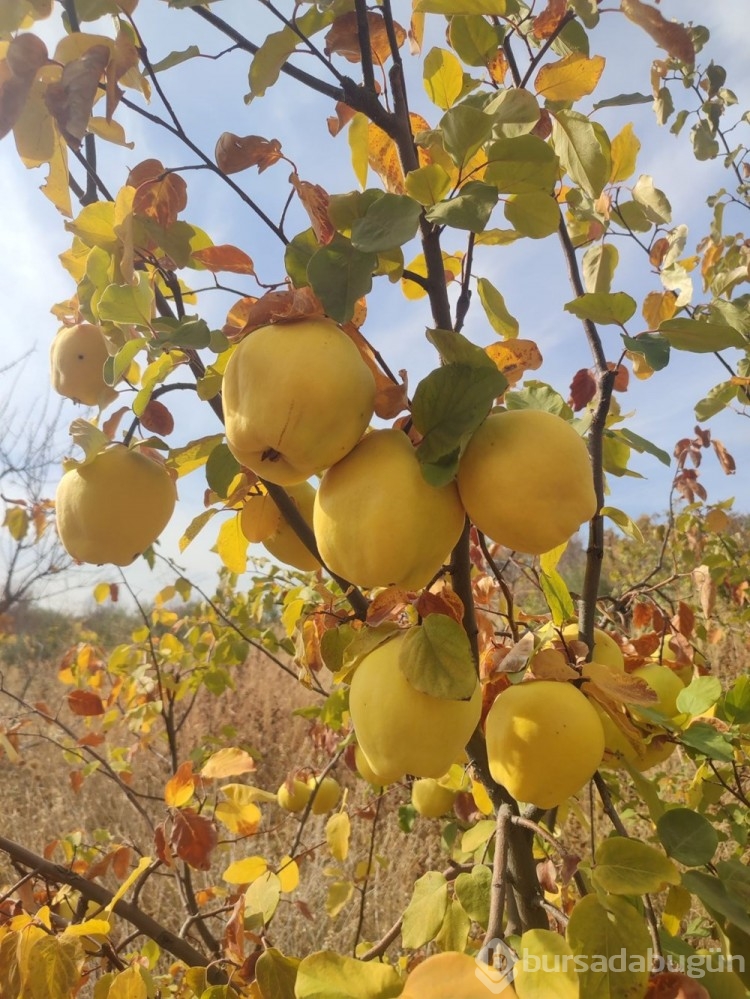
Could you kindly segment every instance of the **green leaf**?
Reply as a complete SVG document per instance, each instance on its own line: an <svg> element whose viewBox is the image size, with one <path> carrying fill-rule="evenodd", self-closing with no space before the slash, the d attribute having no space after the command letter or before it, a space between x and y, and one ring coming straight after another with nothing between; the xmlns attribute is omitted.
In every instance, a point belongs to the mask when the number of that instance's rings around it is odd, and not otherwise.
<svg viewBox="0 0 750 999"><path fill-rule="evenodd" d="M663 464L668 467L671 465L671 458L669 454L655 445L654 443L636 434L627 428L623 428L618 431L619 436L625 440L631 447L639 453L647 453L655 457Z"/></svg>
<svg viewBox="0 0 750 999"><path fill-rule="evenodd" d="M593 870L593 881L598 888L616 895L638 895L662 891L669 885L679 885L681 876L674 863L659 850L637 839L620 836L612 836L600 844L596 852L596 864Z"/></svg>
<svg viewBox="0 0 750 999"><path fill-rule="evenodd" d="M495 188L480 181L471 181L463 185L455 197L435 205L426 212L427 219L431 222L478 233L484 230L498 199L498 194Z"/></svg>
<svg viewBox="0 0 750 999"><path fill-rule="evenodd" d="M433 205L443 199L451 189L451 181L450 176L440 164L431 164L409 172L406 177L405 184L407 194L421 205L426 206Z"/></svg>
<svg viewBox="0 0 750 999"><path fill-rule="evenodd" d="M310 259L307 270L307 276L313 290L321 301L328 315L340 324L351 320L357 300L369 293L372 286L372 273L377 265L377 257L370 253L363 253L355 248L350 241L339 236L328 245L317 250Z"/></svg>
<svg viewBox="0 0 750 999"><path fill-rule="evenodd" d="M227 444L220 442L211 452L206 463L206 479L209 487L221 498L227 498L229 487L233 480L242 468L230 450Z"/></svg>
<svg viewBox="0 0 750 999"><path fill-rule="evenodd" d="M568 110L560 110L553 116L552 143L563 168L573 182L580 186L592 199L598 198L608 181L611 169L608 155L603 151L594 125L583 115L577 112Z"/></svg>
<svg viewBox="0 0 750 999"><path fill-rule="evenodd" d="M105 362L103 370L103 375L106 385L115 386L127 372L133 360L140 351L147 349L147 343L144 339L136 338L125 342L114 356L109 356Z"/></svg>
<svg viewBox="0 0 750 999"><path fill-rule="evenodd" d="M507 386L507 380L497 368L478 368L459 363L443 365L429 374L417 385L413 399L412 414L414 425L424 437L416 451L420 462L430 463L452 453L475 430L487 415L495 398L502 394Z"/></svg>
<svg viewBox="0 0 750 999"><path fill-rule="evenodd" d="M692 679L689 685L680 692L677 698L677 707L680 712L696 716L701 714L717 703L722 693L721 681L717 677L705 676L697 676Z"/></svg>
<svg viewBox="0 0 750 999"><path fill-rule="evenodd" d="M298 968L294 994L297 999L395 999L403 989L403 982L397 971L390 965L376 961L364 962L329 951L322 951L310 955L302 960Z"/></svg>
<svg viewBox="0 0 750 999"><path fill-rule="evenodd" d="M675 349L699 353L709 353L723 350L732 347L745 349L749 346L743 335L732 327L685 318L678 318L665 321L660 324L659 331Z"/></svg>
<svg viewBox="0 0 750 999"><path fill-rule="evenodd" d="M461 334L451 330L444 330L435 328L426 330L426 338L437 349L442 361L446 364L461 364L480 369L497 370L496 366L483 349L474 344Z"/></svg>
<svg viewBox="0 0 750 999"><path fill-rule="evenodd" d="M279 903L281 891L281 882L278 875L271 871L267 871L251 883L245 893L245 917L260 916L264 925L268 925L273 917Z"/></svg>
<svg viewBox="0 0 750 999"><path fill-rule="evenodd" d="M519 951L524 957L514 968L513 986L519 999L579 999L580 991L578 975L570 946L561 934L548 930L536 929L526 931L522 936Z"/></svg>
<svg viewBox="0 0 750 999"><path fill-rule="evenodd" d="M750 724L750 676L745 674L738 677L724 696L721 707L722 716L731 724Z"/></svg>
<svg viewBox="0 0 750 999"><path fill-rule="evenodd" d="M645 210L641 205L631 199L630 201L617 202L612 208L612 220L627 229L637 233L649 232L652 228L652 224Z"/></svg>
<svg viewBox="0 0 750 999"><path fill-rule="evenodd" d="M536 380L526 381L523 389L507 393L505 397L505 403L508 409L540 409L562 417L567 420L573 419L573 411L560 394L547 384Z"/></svg>
<svg viewBox="0 0 750 999"><path fill-rule="evenodd" d="M579 972L581 998L590 999L633 999L645 994L650 974L651 939L644 919L640 912L623 898L612 896L601 899L594 894L589 894L578 901L572 911L566 934L573 953L585 958L585 969Z"/></svg>
<svg viewBox="0 0 750 999"><path fill-rule="evenodd" d="M386 193L372 204L363 217L355 220L352 226L351 242L356 249L366 253L376 253L393 249L411 240L417 233L422 206L410 197Z"/></svg>
<svg viewBox="0 0 750 999"><path fill-rule="evenodd" d="M475 15L453 16L449 22L448 37L451 46L465 65L484 68L497 51L503 40L503 31L499 26L492 24L482 16Z"/></svg>
<svg viewBox="0 0 750 999"><path fill-rule="evenodd" d="M719 839L718 832L706 817L688 808L678 807L667 810L657 822L657 834L667 853L677 861L685 866L696 867L710 863L718 847Z"/></svg>
<svg viewBox="0 0 750 999"><path fill-rule="evenodd" d="M169 348L173 347L191 349L202 349L208 346L211 336L211 332L206 322L197 316L186 316L181 319L169 318L154 320L151 325L157 342L162 348Z"/></svg>
<svg viewBox="0 0 750 999"><path fill-rule="evenodd" d="M434 697L452 700L469 700L475 691L477 680L470 644L464 628L454 619L444 614L431 613L424 618L421 626L407 630L403 636L399 656L399 667L412 687Z"/></svg>
<svg viewBox="0 0 750 999"><path fill-rule="evenodd" d="M479 278L477 288L481 303L490 324L497 333L506 338L514 338L518 336L519 330L519 323L507 310L503 296L487 278Z"/></svg>
<svg viewBox="0 0 750 999"><path fill-rule="evenodd" d="M595 103L593 106L594 111L608 107L618 107L645 104L651 104L653 101L653 97L641 93L636 92L630 93L620 94L614 97L604 99Z"/></svg>
<svg viewBox="0 0 750 999"><path fill-rule="evenodd" d="M104 290L98 303L98 318L104 322L108 321L118 325L129 325L148 326L152 317L154 294L147 276L139 271L136 275L136 283L123 285L111 284Z"/></svg>
<svg viewBox="0 0 750 999"><path fill-rule="evenodd" d="M628 321L636 311L637 305L634 299L624 292L606 293L599 293L587 293L565 304L564 309L580 319L587 319L599 324L621 325Z"/></svg>
<svg viewBox="0 0 750 999"><path fill-rule="evenodd" d="M630 537L639 544L643 543L643 536L637 524L624 512L612 507L606 506L601 508L600 514L609 518L629 537Z"/></svg>
<svg viewBox="0 0 750 999"><path fill-rule="evenodd" d="M746 907L731 891L731 883L727 884L719 878L707 873L696 871L689 871L683 874L682 880L683 886L699 898L709 910L723 917L746 934L750 934L750 915Z"/></svg>
<svg viewBox="0 0 750 999"><path fill-rule="evenodd" d="M262 96L278 79L284 65L300 43L302 38L309 38L334 20L335 12L331 7L321 12L314 6L302 16L295 19L296 31L290 27L286 27L280 31L268 34L254 56L250 67L249 76L250 91L245 100L248 104L253 98Z"/></svg>
<svg viewBox="0 0 750 999"><path fill-rule="evenodd" d="M448 907L449 899L447 881L441 873L436 871L429 871L416 881L411 899L403 915L402 933L401 934L403 947L416 949L433 940L442 926Z"/></svg>
<svg viewBox="0 0 750 999"><path fill-rule="evenodd" d="M633 189L633 198L643 209L650 221L658 225L670 223L672 215L671 206L665 194L661 190L654 188L653 177L646 175L641 175Z"/></svg>
<svg viewBox="0 0 750 999"><path fill-rule="evenodd" d="M455 894L470 919L486 929L489 921L489 914L492 877L491 868L483 864L476 864L470 873L463 873L458 876L454 883Z"/></svg>
<svg viewBox="0 0 750 999"><path fill-rule="evenodd" d="M725 409L736 398L737 386L727 380L715 386L695 405L694 410L696 418L699 422L704 422Z"/></svg>
<svg viewBox="0 0 750 999"><path fill-rule="evenodd" d="M467 945L471 925L471 921L460 904L456 899L451 899L443 923L435 939L435 944L440 950L464 952Z"/></svg>
<svg viewBox="0 0 750 999"><path fill-rule="evenodd" d="M503 90L487 104L485 109L486 113L492 116L494 132L506 138L527 134L534 128L540 117L540 109L536 98L530 91L523 89L510 88Z"/></svg>
<svg viewBox="0 0 750 999"><path fill-rule="evenodd" d="M544 238L554 233L558 230L561 218L559 206L554 197L543 193L512 195L505 204L504 214L507 220L518 233L531 238Z"/></svg>
<svg viewBox="0 0 750 999"><path fill-rule="evenodd" d="M485 171L485 178L488 183L495 185L500 193L511 194L519 194L543 192L548 194L553 190L559 174L559 160L550 145L534 135L520 135L512 138L504 138L490 144L487 150L488 164Z"/></svg>
<svg viewBox="0 0 750 999"><path fill-rule="evenodd" d="M156 63L152 65L152 70L157 73L173 67L191 59L201 56L200 50L197 45L192 45L185 49L180 51L174 51Z"/></svg>
<svg viewBox="0 0 750 999"><path fill-rule="evenodd" d="M417 0L414 6L414 10L419 12L452 15L492 15L501 17L518 12L517 0Z"/></svg>
<svg viewBox="0 0 750 999"><path fill-rule="evenodd" d="M555 569L550 572L541 572L540 577L540 582L543 594L552 615L553 622L558 628L575 617L575 607L571 595L563 578Z"/></svg>
<svg viewBox="0 0 750 999"><path fill-rule="evenodd" d="M320 247L313 229L309 228L295 236L286 247L284 253L284 265L287 273L296 288L302 288L308 286L307 268L312 257Z"/></svg>
<svg viewBox="0 0 750 999"><path fill-rule="evenodd" d="M682 743L710 759L731 762L734 758L734 750L730 741L709 724L702 722L695 722L680 734L680 739Z"/></svg>
<svg viewBox="0 0 750 999"><path fill-rule="evenodd" d="M610 292L613 278L619 259L619 250L611 243L597 243L587 249L582 258L582 267L585 290L590 294L605 294Z"/></svg>
<svg viewBox="0 0 750 999"><path fill-rule="evenodd" d="M423 69L423 82L428 98L439 108L446 110L454 105L461 95L463 90L463 69L460 62L452 52L434 46L424 58Z"/></svg>
<svg viewBox="0 0 750 999"><path fill-rule="evenodd" d="M441 117L440 126L444 148L458 167L462 168L472 157L490 136L492 128L492 119L482 111L469 105L461 104L449 110Z"/></svg>
<svg viewBox="0 0 750 999"><path fill-rule="evenodd" d="M648 365L655 371L661 370L666 367L669 362L670 352L670 342L660 334L644 333L636 337L622 336L624 347L629 351L642 354L645 358Z"/></svg>

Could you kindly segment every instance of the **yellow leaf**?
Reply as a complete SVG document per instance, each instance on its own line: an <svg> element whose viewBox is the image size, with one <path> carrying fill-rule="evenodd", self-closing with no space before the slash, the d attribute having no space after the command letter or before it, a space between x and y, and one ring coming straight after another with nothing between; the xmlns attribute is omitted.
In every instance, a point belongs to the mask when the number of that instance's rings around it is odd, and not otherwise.
<svg viewBox="0 0 750 999"><path fill-rule="evenodd" d="M230 747L219 750L208 759L201 770L201 777L208 779L217 779L244 774L256 770L256 765L249 753L236 747Z"/></svg>
<svg viewBox="0 0 750 999"><path fill-rule="evenodd" d="M668 891L666 901L662 915L662 923L666 931L674 937L678 937L682 923L692 906L692 897L690 892L680 886L671 885Z"/></svg>
<svg viewBox="0 0 750 999"><path fill-rule="evenodd" d="M25 988L20 989L23 996L43 996L47 999L68 999L79 983L82 958L79 944L74 940L65 940L45 933L43 939L38 939L29 953L27 973L23 976L25 980Z"/></svg>
<svg viewBox="0 0 750 999"><path fill-rule="evenodd" d="M648 325L648 330L658 330L661 323L673 317L675 313L677 298L672 292L650 292L643 301L642 314Z"/></svg>
<svg viewBox="0 0 750 999"><path fill-rule="evenodd" d="M195 782L192 770L192 763L188 761L180 765L177 771L167 783L165 789L165 802L169 807L178 808L182 807L188 803L192 797L195 789Z"/></svg>
<svg viewBox="0 0 750 999"><path fill-rule="evenodd" d="M121 125L115 121L108 122L105 117L92 116L89 121L89 130L99 137L114 144L120 145L130 149L134 148L135 143L126 139L125 131Z"/></svg>
<svg viewBox="0 0 750 999"><path fill-rule="evenodd" d="M610 176L610 183L618 183L626 180L634 173L638 154L641 144L634 132L632 123L627 123L612 141L611 146L611 160L612 164Z"/></svg>
<svg viewBox="0 0 750 999"><path fill-rule="evenodd" d="M351 829L349 817L345 811L331 815L326 824L326 839L330 852L335 859L344 861L348 854L350 833Z"/></svg>
<svg viewBox="0 0 750 999"><path fill-rule="evenodd" d="M463 70L460 62L452 52L438 48L434 48L425 56L423 71L423 82L428 96L433 103L443 110L449 109L459 98L463 89Z"/></svg>
<svg viewBox="0 0 750 999"><path fill-rule="evenodd" d="M231 884L250 884L262 875L268 870L268 865L265 859L260 856L253 856L231 863L222 874L222 879Z"/></svg>
<svg viewBox="0 0 750 999"><path fill-rule="evenodd" d="M355 176L362 189L366 187L369 164L368 159L369 154L368 121L367 117L359 111L350 122L348 133L348 139L351 152L352 165Z"/></svg>
<svg viewBox="0 0 750 999"><path fill-rule="evenodd" d="M101 604L105 602L110 596L110 583L99 583L94 587L93 594L96 603Z"/></svg>
<svg viewBox="0 0 750 999"><path fill-rule="evenodd" d="M539 70L535 82L536 92L548 101L575 101L593 92L604 70L605 60L602 56L586 57L582 52L574 52L554 63L545 65Z"/></svg>
<svg viewBox="0 0 750 999"><path fill-rule="evenodd" d="M404 174L395 142L383 131L377 126L371 123L368 127L368 156L369 164L381 179L386 190L392 193L404 194ZM412 132L429 130L429 125L425 119L419 115L410 113ZM422 149L418 149L419 165L425 165L430 162L429 155Z"/></svg>
<svg viewBox="0 0 750 999"><path fill-rule="evenodd" d="M330 918L333 919L341 912L350 899L354 891L354 885L348 881L334 881L329 886L326 901L326 910Z"/></svg>
<svg viewBox="0 0 750 999"><path fill-rule="evenodd" d="M39 189L65 217L69 218L73 215L69 184L69 176L67 152L67 145L59 134L55 132L55 145L53 154L49 162L49 169L46 181Z"/></svg>
<svg viewBox="0 0 750 999"><path fill-rule="evenodd" d="M472 779L471 793L477 808L483 815L489 815L493 814L494 808L492 802L486 789L483 784Z"/></svg>
<svg viewBox="0 0 750 999"><path fill-rule="evenodd" d="M239 513L223 523L219 531L215 548L223 564L233 573L240 574L245 572L247 564L247 551L248 543L241 530Z"/></svg>
<svg viewBox="0 0 750 999"><path fill-rule="evenodd" d="M297 888L300 879L299 868L295 860L289 856L285 856L281 861L277 873L279 879L282 892L292 892Z"/></svg>
<svg viewBox="0 0 750 999"><path fill-rule="evenodd" d="M67 937L92 936L96 935L105 936L109 934L111 927L109 920L100 918L92 918L80 923L72 923L67 926L63 933L63 937Z"/></svg>
<svg viewBox="0 0 750 999"><path fill-rule="evenodd" d="M493 344L485 348L486 353L503 373L512 387L520 379L527 370L536 370L542 365L542 356L537 345L534 341L522 339L511 339L502 342Z"/></svg>
<svg viewBox="0 0 750 999"><path fill-rule="evenodd" d="M443 251L443 263L446 279L450 282L456 279L461 273L463 254L449 255ZM401 278L401 284L402 292L408 300L417 300L426 296L426 292L422 285L407 278ZM424 255L420 254L406 266L407 270L426 279L427 269Z"/></svg>
<svg viewBox="0 0 750 999"><path fill-rule="evenodd" d="M134 965L119 973L113 978L107 993L107 999L148 999L148 988L141 969L138 965Z"/></svg>

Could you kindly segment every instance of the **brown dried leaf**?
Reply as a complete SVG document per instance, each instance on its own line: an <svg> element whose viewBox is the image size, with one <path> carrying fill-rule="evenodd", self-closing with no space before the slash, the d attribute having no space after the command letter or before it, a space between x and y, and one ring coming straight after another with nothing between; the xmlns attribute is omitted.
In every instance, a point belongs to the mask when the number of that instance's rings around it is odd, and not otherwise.
<svg viewBox="0 0 750 999"><path fill-rule="evenodd" d="M341 102L337 102L335 106L335 116L330 116L326 119L330 135L334 137L339 134L344 127L349 123L356 113L350 106Z"/></svg>
<svg viewBox="0 0 750 999"><path fill-rule="evenodd" d="M674 486L682 497L689 503L695 502L696 498L703 500L707 498L706 490L698 480L696 471L691 469L685 469L674 478Z"/></svg>
<svg viewBox="0 0 750 999"><path fill-rule="evenodd" d="M330 200L328 193L319 185L300 180L297 173L293 172L290 177L290 182L294 188L309 218L317 240L322 246L330 243L336 234L336 230L330 218L328 209Z"/></svg>
<svg viewBox="0 0 750 999"><path fill-rule="evenodd" d="M230 314L238 317L242 314L246 315L245 323L239 331L235 333L235 327L228 323L222 330L230 340L236 341L256 328L276 322L283 322L324 315L324 309L310 288L295 289L289 288L282 291L270 291L257 300L243 299L235 306Z"/></svg>
<svg viewBox="0 0 750 999"><path fill-rule="evenodd" d="M670 247L670 242L666 237L662 237L654 241L649 252L649 261L653 267L658 268L660 267Z"/></svg>
<svg viewBox="0 0 750 999"><path fill-rule="evenodd" d="M141 425L147 430L158 435L163 436L169 435L174 429L174 419L169 409L163 404L157 400L151 399L146 406L140 418Z"/></svg>
<svg viewBox="0 0 750 999"><path fill-rule="evenodd" d="M376 125L371 123L368 127L368 160L370 168L379 176L386 190L392 193L402 194L405 192L404 175L396 145L392 139ZM421 115L410 113L412 133L429 130L429 124ZM426 149L418 148L419 166L428 165L431 161Z"/></svg>
<svg viewBox="0 0 750 999"><path fill-rule="evenodd" d="M5 60L0 61L0 138L4 137L13 127L20 116L38 71L48 60L48 53L45 43L32 33L25 33L14 38L9 42Z"/></svg>
<svg viewBox="0 0 750 999"><path fill-rule="evenodd" d="M122 419L126 414L131 412L130 407L122 407L112 413L102 425L102 430L109 440L113 440L116 434Z"/></svg>
<svg viewBox="0 0 750 999"><path fill-rule="evenodd" d="M736 465L735 460L720 441L713 439L712 444L713 448L724 472L728 475L734 474L736 470Z"/></svg>
<svg viewBox="0 0 750 999"><path fill-rule="evenodd" d="M578 678L579 674L568 662L566 655L562 650L550 647L539 650L533 657L530 664L528 674L538 680L550 680L564 682Z"/></svg>
<svg viewBox="0 0 750 999"><path fill-rule="evenodd" d="M129 70L137 66L139 61L138 51L129 32L121 29L116 36L109 63L106 72L106 120L110 122L122 95L117 83Z"/></svg>
<svg viewBox="0 0 750 999"><path fill-rule="evenodd" d="M154 832L154 842L156 855L160 861L168 867L173 867L173 855L169 847L166 836L165 823L160 823L156 828Z"/></svg>
<svg viewBox="0 0 750 999"><path fill-rule="evenodd" d="M646 705L656 703L658 696L655 691L641 678L596 662L583 664L582 674L591 684L611 699L617 702L625 702Z"/></svg>
<svg viewBox="0 0 750 999"><path fill-rule="evenodd" d="M351 11L335 19L325 38L325 46L324 51L326 55L337 54L354 64L362 61L356 12ZM378 13L367 11L367 21L372 59L382 66L392 55L390 42L384 18ZM402 26L394 22L395 35L398 47L402 46L408 35Z"/></svg>
<svg viewBox="0 0 750 999"><path fill-rule="evenodd" d="M176 223L179 213L187 206L187 184L179 174L167 172L159 161L154 159L141 162L130 174L126 184L137 188L133 201L133 214L143 216L152 219L165 229Z"/></svg>
<svg viewBox="0 0 750 999"><path fill-rule="evenodd" d="M431 613L437 613L451 618L460 624L463 620L464 614L464 605L458 594L444 586L439 592L435 593L428 590L423 590L413 605L422 619Z"/></svg>
<svg viewBox="0 0 750 999"><path fill-rule="evenodd" d="M644 999L711 999L710 993L695 979L686 974L676 972L666 971L655 975L650 981Z"/></svg>
<svg viewBox="0 0 750 999"><path fill-rule="evenodd" d="M549 857L537 863L536 868L537 877L541 886L546 891L556 895L558 890L557 879L557 871L554 863Z"/></svg>
<svg viewBox="0 0 750 999"><path fill-rule="evenodd" d="M227 174L236 173L257 165L259 174L283 158L281 143L275 139L268 139L255 135L241 137L226 131L220 136L215 149L215 160L220 170Z"/></svg>
<svg viewBox="0 0 750 999"><path fill-rule="evenodd" d="M565 15L567 6L567 0L548 0L547 7L533 19L532 26L532 31L535 37L539 39L545 39L551 36L558 28L562 19Z"/></svg>
<svg viewBox="0 0 750 999"><path fill-rule="evenodd" d="M379 592L372 600L367 612L367 624L374 627L388 620L397 621L409 605L410 601L408 592L396 586L388 586Z"/></svg>
<svg viewBox="0 0 750 999"><path fill-rule="evenodd" d="M589 369L580 369L575 374L570 386L570 390L569 405L576 411L583 409L595 397L597 390L596 380Z"/></svg>
<svg viewBox="0 0 750 999"><path fill-rule="evenodd" d="M190 866L198 870L209 870L211 865L210 855L217 843L218 838L216 828L210 819L198 814L193 809L184 809L172 814L173 825L170 836L169 844L174 853Z"/></svg>
<svg viewBox="0 0 750 999"><path fill-rule="evenodd" d="M632 619L634 627L640 630L648 626L652 620L654 609L653 604L643 601L639 601L633 606L632 613Z"/></svg>
<svg viewBox="0 0 750 999"><path fill-rule="evenodd" d="M678 612L673 619L672 622L679 634L688 638L693 634L695 623L695 614L691 607L680 600L678 607Z"/></svg>
<svg viewBox="0 0 750 999"><path fill-rule="evenodd" d="M81 690L74 690L69 693L67 697L68 708L75 714L79 716L97 716L105 713L104 705L100 696L94 692Z"/></svg>
<svg viewBox="0 0 750 999"><path fill-rule="evenodd" d="M682 24L666 20L658 9L645 4L638 0L621 0L621 9L628 19L646 31L658 46L663 49L671 56L691 66L695 63L695 50L689 32Z"/></svg>
<svg viewBox="0 0 750 999"><path fill-rule="evenodd" d="M710 617L714 609L717 595L717 587L715 582L712 578L708 566L702 565L693 570L691 574L694 584L698 591L701 608L705 617Z"/></svg>
<svg viewBox="0 0 750 999"><path fill-rule="evenodd" d="M627 368L622 365L617 365L613 362L608 362L608 368L612 371L616 371L613 387L615 391L623 392L627 391L629 383L629 372Z"/></svg>
<svg viewBox="0 0 750 999"><path fill-rule="evenodd" d="M97 44L88 49L82 56L64 65L60 80L51 83L47 86L44 99L49 112L55 120L61 134L72 148L78 149L87 130L94 103L98 95L99 83L106 69L110 59L110 48L104 45Z"/></svg>
<svg viewBox="0 0 750 999"><path fill-rule="evenodd" d="M220 244L193 251L192 258L214 273L223 271L234 273L251 275L255 274L253 261L244 251L230 244Z"/></svg>

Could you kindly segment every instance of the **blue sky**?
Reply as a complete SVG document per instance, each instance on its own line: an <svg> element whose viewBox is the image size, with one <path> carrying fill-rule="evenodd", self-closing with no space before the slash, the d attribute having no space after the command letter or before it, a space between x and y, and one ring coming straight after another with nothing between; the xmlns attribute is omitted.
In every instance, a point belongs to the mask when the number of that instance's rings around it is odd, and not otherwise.
<svg viewBox="0 0 750 999"><path fill-rule="evenodd" d="M331 139L324 118L333 112L330 102L284 78L264 98L245 105L249 56L237 51L218 61L192 60L163 74L162 81L189 134L210 154L222 131L277 137L303 178L336 193L355 188L345 134ZM5 192L0 244L3 278L5 353L10 358L34 348L16 384L17 409L46 392L48 346L57 324L48 307L72 294L72 284L56 259L69 243L59 215L37 191L44 171L25 171L8 137L0 148L0 190ZM509 310L521 321L521 335L538 341L545 364L535 375L566 393L574 372L591 363L579 324L561 309L571 297L555 238L540 241L527 240L477 255L477 274L487 277L504 293ZM629 120L643 144L636 173L650 173L672 202L673 222L690 226L689 250L708 228L705 196L730 181L719 163L696 163L685 134L676 138L656 126L650 105L602 111L598 116L612 137ZM629 426L670 453L677 438L693 434L693 404L725 375L713 357L674 354L669 367L645 383L631 379L631 390L620 398L623 411L636 413ZM282 277L281 245L220 181L203 172L188 173L189 205L182 217L206 229L216 243L231 242L247 250L264 282ZM426 307L405 305L399 289L381 278L375 286L365 331L394 369L407 368L412 387L436 362L423 334L430 321ZM708 24L713 40L699 58L724 64L741 109L750 105L750 70L746 59L745 0L726 0L709 6L699 0L662 0L663 15ZM659 52L648 37L618 14L607 13L592 38L592 52L608 58L597 98L629 91L649 92L649 68ZM190 11L174 11L158 0L142 0L135 14L153 61L195 43L208 55L227 47L219 35ZM120 108L116 116L137 146L131 150L99 144L101 173L112 190L118 188L132 165L152 155L171 167L192 162L190 154L170 137ZM709 454L702 474L711 502L735 495L737 509L750 510L750 439L745 418L728 412L707 424L737 458L738 474L727 479ZM672 472L648 457L637 457L632 465L646 479L611 479L611 503L634 515L666 509ZM253 169L234 177L275 218L287 195L288 164L281 162L260 176ZM163 551L177 555L177 540L200 507L204 481L198 473L180 483L180 505L163 538ZM660 284L623 240L617 240L622 259L613 286L639 299ZM175 404L178 426L169 443L180 444L219 428L208 407L196 407L192 398ZM272 23L268 15L240 0L225 0L215 10L257 42ZM216 528L211 527L178 560L210 586L216 557L207 552ZM441 114L424 96L417 63L406 56L413 106L434 123ZM476 296L464 332L480 344L495 340ZM220 327L231 299L221 294L204 295L199 310L211 325ZM226 274L226 283L248 294L259 293L251 279ZM307 227L308 222L295 205L286 224L290 235ZM156 583L138 567L127 572L146 595ZM617 332L605 327L602 332L611 359L619 355ZM58 28L51 21L37 29L49 42L58 37ZM64 403L62 426L82 413L71 403ZM464 249L459 233L444 240L445 249ZM407 23L409 4L395 3L396 16ZM312 73L323 69L310 57L297 63ZM436 18L427 47L441 42ZM339 69L356 77L357 67L338 59ZM746 223L738 213L726 228L740 230ZM106 21L89 29L111 33ZM156 97L149 110L162 112ZM640 332L635 318L629 332ZM98 578L115 578L104 569Z"/></svg>

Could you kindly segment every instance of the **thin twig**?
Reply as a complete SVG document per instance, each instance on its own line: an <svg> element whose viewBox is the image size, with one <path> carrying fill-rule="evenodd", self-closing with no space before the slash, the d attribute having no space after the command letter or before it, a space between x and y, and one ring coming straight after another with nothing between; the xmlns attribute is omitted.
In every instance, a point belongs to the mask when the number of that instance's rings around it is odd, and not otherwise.
<svg viewBox="0 0 750 999"><path fill-rule="evenodd" d="M366 872L362 883L359 887L360 898L357 921L353 943L352 952L356 958L356 951L363 928L368 887L372 872L376 839L376 832L383 800L380 795L376 800L375 812L371 824L370 836Z"/></svg>

